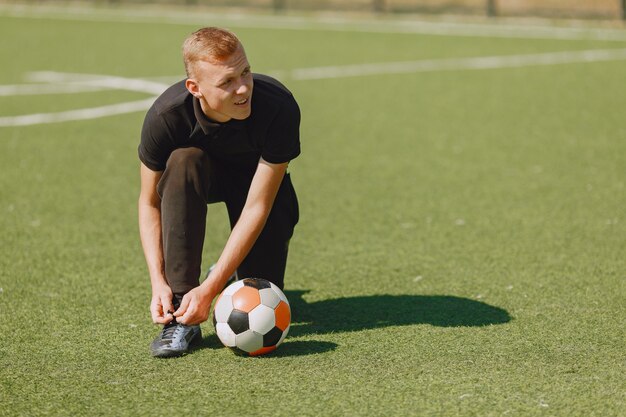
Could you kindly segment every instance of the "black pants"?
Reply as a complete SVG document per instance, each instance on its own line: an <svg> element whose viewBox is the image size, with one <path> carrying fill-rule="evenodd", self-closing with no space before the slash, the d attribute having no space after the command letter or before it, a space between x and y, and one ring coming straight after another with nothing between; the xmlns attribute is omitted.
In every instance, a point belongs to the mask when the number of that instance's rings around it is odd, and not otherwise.
<svg viewBox="0 0 626 417"><path fill-rule="evenodd" d="M206 227L207 203L225 202L229 217L231 228L236 224L245 204L253 173L238 171L227 165L210 158L206 152L198 148L191 147L177 149L170 155L164 172L158 184L157 190L161 198L161 215L165 269L166 278L174 294L179 298L194 287L198 286L201 273L201 260ZM288 173L281 184L272 209L263 230L249 253L237 270L240 278L253 277L267 279L283 289L289 241L299 217L297 198Z"/></svg>

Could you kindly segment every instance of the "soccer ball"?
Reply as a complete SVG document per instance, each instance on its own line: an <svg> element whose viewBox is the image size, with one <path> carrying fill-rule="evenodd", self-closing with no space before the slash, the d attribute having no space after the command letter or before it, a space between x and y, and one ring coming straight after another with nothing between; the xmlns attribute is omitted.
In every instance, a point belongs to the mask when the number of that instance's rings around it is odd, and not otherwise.
<svg viewBox="0 0 626 417"><path fill-rule="evenodd" d="M291 316L289 303L283 292L275 284L263 279L247 278L235 282L228 286L220 295L215 305L213 319L217 336L224 345L234 350L236 353L253 356L263 355L276 349L283 341L289 331Z"/></svg>

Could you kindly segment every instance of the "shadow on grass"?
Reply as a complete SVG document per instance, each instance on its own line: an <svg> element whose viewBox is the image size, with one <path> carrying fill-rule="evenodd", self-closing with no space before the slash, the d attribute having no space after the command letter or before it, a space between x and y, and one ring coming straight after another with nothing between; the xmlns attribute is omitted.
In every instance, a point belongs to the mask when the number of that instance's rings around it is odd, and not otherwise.
<svg viewBox="0 0 626 417"><path fill-rule="evenodd" d="M512 319L506 310L478 301L454 296L386 295L378 295L332 299L308 303L302 297L308 291L285 291L290 302L294 324L302 323L291 328L290 335L295 336L356 331L391 326L426 324L442 327L472 327L507 323Z"/></svg>
<svg viewBox="0 0 626 417"><path fill-rule="evenodd" d="M507 323L512 319L506 310L479 301L453 296L387 295L378 295L331 299L308 303L302 298L307 291L284 291L290 303L292 314L292 326L288 335L294 337L312 334L321 334L357 331L392 326L427 324L442 327L474 327ZM318 341L290 341L288 337L284 344L276 351L262 357L281 357L309 355L335 350L338 345L332 342ZM192 350L224 348L215 334L209 334Z"/></svg>
<svg viewBox="0 0 626 417"><path fill-rule="evenodd" d="M275 351L263 356L259 356L259 358L270 357L281 357L302 356L327 352L336 349L338 345L335 343L323 341L290 341L288 339ZM191 352L201 349L226 349L215 334L211 334L204 337L201 342L195 345L191 348Z"/></svg>

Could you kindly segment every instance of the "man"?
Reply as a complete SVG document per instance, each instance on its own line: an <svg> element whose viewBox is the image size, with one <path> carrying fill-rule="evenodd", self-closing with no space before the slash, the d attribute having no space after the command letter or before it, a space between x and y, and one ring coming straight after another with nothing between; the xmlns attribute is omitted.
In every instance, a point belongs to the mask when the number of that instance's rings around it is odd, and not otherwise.
<svg viewBox="0 0 626 417"><path fill-rule="evenodd" d="M207 320L212 301L232 276L265 278L283 289L289 239L298 220L298 202L287 170L288 162L300 154L299 129L300 111L291 93L279 82L267 76L252 74L243 46L232 32L219 28L202 28L191 35L184 41L183 52L187 79L172 86L159 97L146 115L138 151L141 162L141 189L138 206L140 235L152 286L151 316L154 322L165 325L151 345L152 355L159 357L178 356L188 351L190 343L201 338L199 323ZM200 286L201 260L206 224L207 203L225 202L231 226L231 233L217 262Z"/></svg>

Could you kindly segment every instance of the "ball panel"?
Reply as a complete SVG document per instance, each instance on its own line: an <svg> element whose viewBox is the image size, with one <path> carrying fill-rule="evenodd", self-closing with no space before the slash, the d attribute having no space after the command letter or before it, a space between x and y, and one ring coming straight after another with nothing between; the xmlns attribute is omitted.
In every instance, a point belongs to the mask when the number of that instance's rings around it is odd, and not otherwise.
<svg viewBox="0 0 626 417"><path fill-rule="evenodd" d="M277 345L281 338L284 332L280 329L278 327L274 327L268 332L263 336L263 343L264 347L268 347Z"/></svg>
<svg viewBox="0 0 626 417"><path fill-rule="evenodd" d="M217 335L221 342L239 355L256 356L268 353L276 349L283 341L287 335L290 328L291 314L289 303L281 289L271 282L261 279L247 278L236 282L227 287L217 299L213 315L213 321Z"/></svg>
<svg viewBox="0 0 626 417"><path fill-rule="evenodd" d="M249 312L261 303L259 292L256 288L245 286L233 294L232 299L233 307L238 310L246 312Z"/></svg>
<svg viewBox="0 0 626 417"><path fill-rule="evenodd" d="M276 348L276 346L271 346L267 347L263 347L253 352L250 352L249 355L252 356L258 356L266 354L271 352L275 350Z"/></svg>
<svg viewBox="0 0 626 417"><path fill-rule="evenodd" d="M239 334L249 330L249 324L248 313L244 312L234 309L230 314L228 318L227 323L235 334Z"/></svg>
<svg viewBox="0 0 626 417"><path fill-rule="evenodd" d="M232 298L230 295L226 295L222 294L215 305L214 312L215 321L217 322L226 323L233 309Z"/></svg>
<svg viewBox="0 0 626 417"><path fill-rule="evenodd" d="M274 309L278 304L281 300L277 293L271 288L264 288L259 291L260 298L262 304Z"/></svg>
<svg viewBox="0 0 626 417"><path fill-rule="evenodd" d="M216 333L218 337L223 344L228 347L235 347L236 337L235 333L232 330L226 323L217 323L215 327L216 329Z"/></svg>
<svg viewBox="0 0 626 417"><path fill-rule="evenodd" d="M271 330L275 325L275 314L273 309L262 304L260 304L248 313L249 325L250 329L255 331L260 334L263 335Z"/></svg>
<svg viewBox="0 0 626 417"><path fill-rule="evenodd" d="M223 290L222 294L225 295L231 295L231 296L237 291L245 285L242 281L236 281Z"/></svg>
<svg viewBox="0 0 626 417"><path fill-rule="evenodd" d="M284 330L289 326L291 317L290 314L290 308L288 304L281 300L281 301L278 305L275 310L275 317L276 327L281 328L279 329Z"/></svg>
<svg viewBox="0 0 626 417"><path fill-rule="evenodd" d="M217 302L218 304L223 295L223 291L222 293L220 293L216 300L216 304L217 306Z"/></svg>
<svg viewBox="0 0 626 417"><path fill-rule="evenodd" d="M280 339L276 345L277 346L279 346L283 342L289 331L290 327L289 325L282 334L281 338Z"/></svg>
<svg viewBox="0 0 626 417"><path fill-rule="evenodd" d="M279 287L272 283L270 283L271 287L278 295L282 301L283 301L288 304L289 304L288 300L284 293L283 292Z"/></svg>
<svg viewBox="0 0 626 417"><path fill-rule="evenodd" d="M259 290L265 288L270 288L270 282L264 279L256 278L245 278L243 281L245 286L249 286L253 288L255 288Z"/></svg>
<svg viewBox="0 0 626 417"><path fill-rule="evenodd" d="M252 352L257 350L263 347L263 337L259 334L251 330L248 330L244 332L236 335L236 346L240 349L246 352Z"/></svg>

